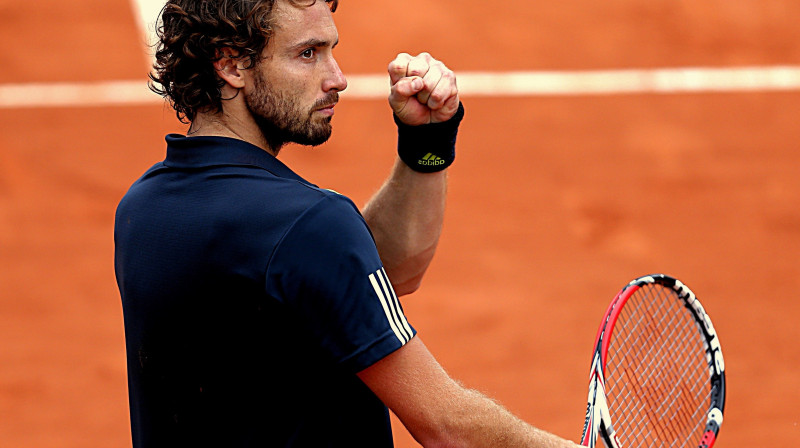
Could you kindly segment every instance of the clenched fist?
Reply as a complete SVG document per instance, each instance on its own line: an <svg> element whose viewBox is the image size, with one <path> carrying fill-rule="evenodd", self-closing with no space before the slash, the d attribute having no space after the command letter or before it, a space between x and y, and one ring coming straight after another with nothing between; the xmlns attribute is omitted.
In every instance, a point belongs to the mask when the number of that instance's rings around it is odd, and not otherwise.
<svg viewBox="0 0 800 448"><path fill-rule="evenodd" d="M436 60L429 53L422 53L416 56L412 56L406 53L401 53L389 64L388 68L391 84L391 92L389 96L389 102L395 114L402 122L408 125L416 125L443 122L451 118L458 111L459 99L455 74L440 61Z"/></svg>

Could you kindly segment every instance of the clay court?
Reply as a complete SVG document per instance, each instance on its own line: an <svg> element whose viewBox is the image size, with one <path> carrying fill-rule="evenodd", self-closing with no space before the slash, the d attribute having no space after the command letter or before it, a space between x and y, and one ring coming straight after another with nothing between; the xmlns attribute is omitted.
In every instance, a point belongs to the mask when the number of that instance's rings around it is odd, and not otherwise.
<svg viewBox="0 0 800 448"><path fill-rule="evenodd" d="M718 447L789 446L800 438L800 148L800 87L708 91L492 94L462 88L467 114L461 128L457 160L451 169L447 216L438 252L421 289L403 301L409 320L453 377L494 397L530 423L577 441L583 424L591 348L599 320L616 291L635 276L661 271L680 278L696 292L713 318L725 353L728 396ZM113 223L115 207L131 182L165 154L164 134L187 130L155 96L146 101L69 105L3 105L0 114L0 447L97 448L130 446L122 311L113 271ZM573 0L564 2L455 0L390 2L343 0L335 15L341 39L336 55L347 75L380 75L396 53L429 51L459 73L558 72L696 67L723 68L800 66L800 3L793 0ZM3 42L0 87L33 83L97 85L111 81L138 81L146 93L147 56L134 9L127 0L0 1L0 38ZM395 131L386 99L345 95L336 110L333 139L318 149L286 148L280 158L307 179L364 203L388 173L394 156ZM396 445L401 448L419 446L396 424Z"/></svg>

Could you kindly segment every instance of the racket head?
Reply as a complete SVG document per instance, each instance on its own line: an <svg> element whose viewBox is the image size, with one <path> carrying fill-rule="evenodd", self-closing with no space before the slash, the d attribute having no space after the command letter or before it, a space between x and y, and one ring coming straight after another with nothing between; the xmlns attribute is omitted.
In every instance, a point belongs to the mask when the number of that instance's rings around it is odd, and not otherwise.
<svg viewBox="0 0 800 448"><path fill-rule="evenodd" d="M634 279L615 296L605 314L596 337L586 418L581 444L592 447L601 439L607 447L632 447L636 446L710 448L714 445L723 417L725 397L724 361L718 337L709 316L692 291L678 279L662 274L654 274Z"/></svg>

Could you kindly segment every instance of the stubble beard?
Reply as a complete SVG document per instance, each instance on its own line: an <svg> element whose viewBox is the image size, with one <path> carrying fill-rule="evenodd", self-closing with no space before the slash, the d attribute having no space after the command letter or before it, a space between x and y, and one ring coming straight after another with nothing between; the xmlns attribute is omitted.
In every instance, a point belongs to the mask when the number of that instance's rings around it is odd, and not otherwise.
<svg viewBox="0 0 800 448"><path fill-rule="evenodd" d="M308 146L317 146L327 141L332 134L331 116L315 116L314 112L322 107L336 103L338 99L338 93L334 92L315 102L310 109L305 109L299 104L298 97L285 92L272 89L262 74L257 71L254 75L254 86L253 93L245 98L246 105L271 149L277 153L286 143L295 143Z"/></svg>

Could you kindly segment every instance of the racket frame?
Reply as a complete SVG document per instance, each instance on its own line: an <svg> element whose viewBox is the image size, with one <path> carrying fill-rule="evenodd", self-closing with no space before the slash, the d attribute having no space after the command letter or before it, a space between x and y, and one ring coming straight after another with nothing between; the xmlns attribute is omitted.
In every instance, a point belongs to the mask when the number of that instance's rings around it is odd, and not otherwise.
<svg viewBox="0 0 800 448"><path fill-rule="evenodd" d="M674 290L694 319L699 331L703 337L707 363L709 368L710 392L709 410L706 415L706 424L698 448L712 448L716 440L723 418L725 398L725 367L719 339L710 318L700 302L689 288L677 279L664 274L654 274L634 279L618 292L608 307L597 333L590 375L586 415L580 444L592 448L597 447L600 439L607 448L621 448L611 420L605 390L605 372L608 350L616 320L628 299L642 286L656 283Z"/></svg>

